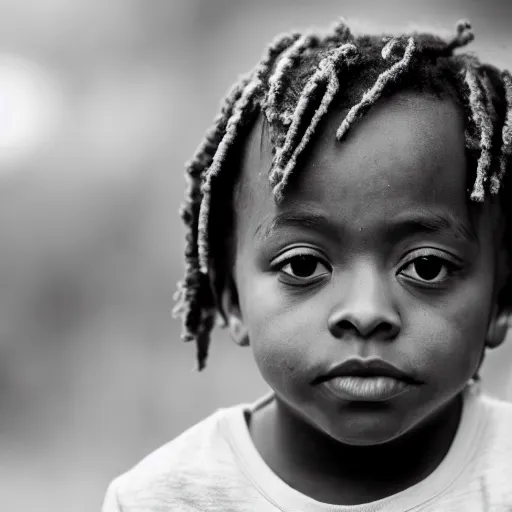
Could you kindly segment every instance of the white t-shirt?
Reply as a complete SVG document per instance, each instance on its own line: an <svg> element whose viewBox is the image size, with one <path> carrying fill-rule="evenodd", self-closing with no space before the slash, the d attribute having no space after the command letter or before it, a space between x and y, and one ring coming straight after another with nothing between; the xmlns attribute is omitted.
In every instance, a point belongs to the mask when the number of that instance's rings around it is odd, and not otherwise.
<svg viewBox="0 0 512 512"><path fill-rule="evenodd" d="M268 512L283 511L306 512L402 512L406 511L481 512L512 512L512 405L483 395L474 384L465 391L461 422L451 447L444 460L426 479L403 491L384 499L354 506L332 505L316 501L290 487L267 466L253 444L244 415L274 398L270 395L251 405L245 404L219 410L151 454L129 471L116 479L109 485L102 512L160 512L169 511Z"/></svg>

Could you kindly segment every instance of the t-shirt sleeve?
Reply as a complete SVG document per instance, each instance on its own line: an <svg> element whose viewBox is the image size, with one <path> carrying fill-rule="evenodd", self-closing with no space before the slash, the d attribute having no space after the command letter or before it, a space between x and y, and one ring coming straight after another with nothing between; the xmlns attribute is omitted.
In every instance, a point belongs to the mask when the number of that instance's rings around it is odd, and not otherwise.
<svg viewBox="0 0 512 512"><path fill-rule="evenodd" d="M126 472L115 478L108 487L101 512L156 511L205 512L250 511L267 512L276 510L275 506L266 499L247 476L237 454L232 450L230 432L226 425L228 415L236 415L243 426L245 422L241 405L226 409L221 409L192 427L173 440L154 451Z"/></svg>
<svg viewBox="0 0 512 512"><path fill-rule="evenodd" d="M122 512L119 503L117 493L117 491L114 480L108 487L106 493L103 503L102 512Z"/></svg>

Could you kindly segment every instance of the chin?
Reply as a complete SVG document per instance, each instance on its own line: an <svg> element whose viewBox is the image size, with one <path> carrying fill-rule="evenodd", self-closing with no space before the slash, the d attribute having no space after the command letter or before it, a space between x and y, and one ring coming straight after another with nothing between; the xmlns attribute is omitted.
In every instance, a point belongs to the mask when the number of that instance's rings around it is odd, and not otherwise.
<svg viewBox="0 0 512 512"><path fill-rule="evenodd" d="M336 418L328 422L328 425L317 426L332 438L341 443L354 446L366 446L381 445L392 441L400 437L410 430L413 426L404 425L403 420L389 418L378 415L364 415L360 414L353 416L347 414L345 418Z"/></svg>

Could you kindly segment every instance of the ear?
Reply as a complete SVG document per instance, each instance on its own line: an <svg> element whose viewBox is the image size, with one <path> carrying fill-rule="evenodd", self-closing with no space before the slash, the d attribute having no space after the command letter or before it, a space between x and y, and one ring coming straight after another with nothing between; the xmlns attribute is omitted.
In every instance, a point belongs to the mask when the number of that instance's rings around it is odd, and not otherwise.
<svg viewBox="0 0 512 512"><path fill-rule="evenodd" d="M220 294L221 314L224 321L224 327L227 327L230 336L235 343L241 346L249 346L249 339L248 332L243 321L239 305L236 287L231 276L227 279Z"/></svg>
<svg viewBox="0 0 512 512"><path fill-rule="evenodd" d="M491 348L495 348L501 345L504 341L508 332L512 311L510 306L504 306L500 296L507 283L511 277L510 256L505 243L504 245L505 222L504 217L499 213L496 231L498 237L497 241L499 248L496 257L497 275L495 281L501 285L494 291L494 304L487 332L485 343L486 347Z"/></svg>
<svg viewBox="0 0 512 512"><path fill-rule="evenodd" d="M510 311L506 308L499 308L495 305L492 312L491 319L489 324L485 342L486 347L491 348L495 348L502 344L504 341L508 332L509 326Z"/></svg>

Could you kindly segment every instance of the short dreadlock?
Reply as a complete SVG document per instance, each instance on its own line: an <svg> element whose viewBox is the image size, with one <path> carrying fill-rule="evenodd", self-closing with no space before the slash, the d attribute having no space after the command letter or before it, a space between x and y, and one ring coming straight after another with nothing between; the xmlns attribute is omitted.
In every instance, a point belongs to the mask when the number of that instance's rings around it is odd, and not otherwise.
<svg viewBox="0 0 512 512"><path fill-rule="evenodd" d="M181 210L181 216L187 228L185 258L185 278L178 285L176 314L183 317L183 340L196 342L198 370L204 369L212 330L217 314L222 312L216 296L215 275L219 274L220 262L212 250L215 240L212 231L212 192L216 184L226 182L218 177L232 173L235 166L226 163L241 145L248 128L258 115L263 115L268 127L274 154L269 179L277 203L281 200L301 154L311 140L320 121L330 109L342 107L349 109L335 136L341 141L353 125L383 96L388 96L400 89L409 89L441 95L450 95L462 109L465 119L465 137L471 180L468 191L471 201L483 202L487 195L499 195L507 220L512 216L512 208L505 194L512 153L512 77L509 72L481 62L471 54L454 54L455 49L465 46L474 38L469 21L459 21L456 26L456 35L450 41L429 33L415 33L399 36L353 35L342 18L330 31L322 34L293 32L279 36L271 43L259 64L235 84L224 100L219 114L192 158L187 164L188 186L186 200ZM508 282L500 300L512 303L512 287ZM235 175L226 181L233 186Z"/></svg>

